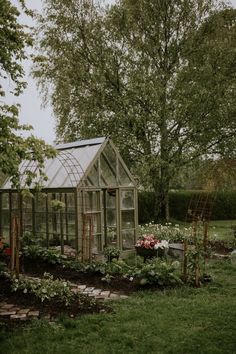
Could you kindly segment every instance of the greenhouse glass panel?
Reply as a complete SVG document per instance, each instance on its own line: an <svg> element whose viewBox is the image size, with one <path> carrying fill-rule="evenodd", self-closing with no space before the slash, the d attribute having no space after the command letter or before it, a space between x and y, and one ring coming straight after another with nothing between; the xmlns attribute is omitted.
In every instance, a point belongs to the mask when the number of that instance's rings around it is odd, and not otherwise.
<svg viewBox="0 0 236 354"><path fill-rule="evenodd" d="M12 206L12 210L15 211L19 210L18 209L18 193L14 192L15 193L11 193Z"/></svg>
<svg viewBox="0 0 236 354"><path fill-rule="evenodd" d="M107 228L106 239L106 246L115 246L116 248L117 244L117 232L116 227L109 227Z"/></svg>
<svg viewBox="0 0 236 354"><path fill-rule="evenodd" d="M134 210L122 210L122 229L125 229L134 228Z"/></svg>
<svg viewBox="0 0 236 354"><path fill-rule="evenodd" d="M116 176L116 154L112 147L111 148L110 143L109 145L108 143L103 152L103 155L105 155L107 163L115 176Z"/></svg>
<svg viewBox="0 0 236 354"><path fill-rule="evenodd" d="M38 211L44 211L45 213L46 207L46 194L42 193L37 193L34 198L35 198L35 210Z"/></svg>
<svg viewBox="0 0 236 354"><path fill-rule="evenodd" d="M88 176L87 180L88 184L94 186L98 186L99 184L98 166L98 162L96 162L93 166Z"/></svg>
<svg viewBox="0 0 236 354"><path fill-rule="evenodd" d="M134 191L132 190L124 190L122 191L121 192L121 208L124 209L134 209Z"/></svg>
<svg viewBox="0 0 236 354"><path fill-rule="evenodd" d="M123 166L121 162L119 160L119 181L121 185L126 186L132 186L133 184L132 180L131 180Z"/></svg>
<svg viewBox="0 0 236 354"><path fill-rule="evenodd" d="M116 179L116 174L112 167L109 163L108 159L106 158L104 154L101 154L100 160L101 170L101 184L107 186L113 186L117 184Z"/></svg>
<svg viewBox="0 0 236 354"><path fill-rule="evenodd" d="M135 237L133 228L129 230L122 230L122 242L123 250L127 250L135 248L134 247Z"/></svg>
<svg viewBox="0 0 236 354"><path fill-rule="evenodd" d="M2 208L1 212L2 226L2 235L5 240L7 240L9 239L10 225L10 220L9 203L9 193L3 193L2 196Z"/></svg>
<svg viewBox="0 0 236 354"><path fill-rule="evenodd" d="M100 192L98 191L87 191L89 192L85 192L84 195L85 209L87 212L90 211L99 211L100 209Z"/></svg>

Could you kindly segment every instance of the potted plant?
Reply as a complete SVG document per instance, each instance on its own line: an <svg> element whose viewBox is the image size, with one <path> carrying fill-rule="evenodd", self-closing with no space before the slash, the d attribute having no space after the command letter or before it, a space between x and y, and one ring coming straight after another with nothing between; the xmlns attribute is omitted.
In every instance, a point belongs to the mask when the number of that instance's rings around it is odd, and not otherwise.
<svg viewBox="0 0 236 354"><path fill-rule="evenodd" d="M116 247L106 247L104 250L104 254L107 260L107 262L111 262L113 259L117 259L118 261L120 254L121 250Z"/></svg>
<svg viewBox="0 0 236 354"><path fill-rule="evenodd" d="M65 207L65 203L57 199L53 199L52 201L51 199L51 206L54 211L60 211L64 209Z"/></svg>
<svg viewBox="0 0 236 354"><path fill-rule="evenodd" d="M136 251L137 255L144 257L144 261L145 263L147 258L148 259L159 256L159 257L163 258L164 257L166 252L165 252L168 247L168 241L162 240L162 241L155 238L156 237L152 234L146 234L139 238L136 243L135 246Z"/></svg>

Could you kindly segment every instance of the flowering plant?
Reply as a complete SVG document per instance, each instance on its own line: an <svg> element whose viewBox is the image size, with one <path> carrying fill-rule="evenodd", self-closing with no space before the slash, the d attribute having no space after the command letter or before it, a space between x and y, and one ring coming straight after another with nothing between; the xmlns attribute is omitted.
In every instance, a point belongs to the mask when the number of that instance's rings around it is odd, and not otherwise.
<svg viewBox="0 0 236 354"><path fill-rule="evenodd" d="M156 250L159 248L165 249L163 248L168 248L168 241L164 240L157 240L153 234L146 234L144 235L138 239L135 245L136 248L139 248Z"/></svg>
<svg viewBox="0 0 236 354"><path fill-rule="evenodd" d="M10 256L11 254L11 249L8 243L4 242L5 241L0 240L0 254L7 256Z"/></svg>

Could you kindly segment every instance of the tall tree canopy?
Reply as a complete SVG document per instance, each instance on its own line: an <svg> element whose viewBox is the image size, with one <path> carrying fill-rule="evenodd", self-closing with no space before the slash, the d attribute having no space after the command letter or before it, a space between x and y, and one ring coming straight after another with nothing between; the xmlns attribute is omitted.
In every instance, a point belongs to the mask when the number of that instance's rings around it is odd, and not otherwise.
<svg viewBox="0 0 236 354"><path fill-rule="evenodd" d="M97 2L86 0L44 0L44 15L39 20L39 54L35 59L34 73L45 94L45 98L51 97L52 102L57 121L57 136L59 140L69 141L79 137L88 137L100 135L110 135L119 147L126 160L138 174L142 181L152 186L156 193L158 203L156 207L158 216L165 214L168 203L168 191L172 178L186 164L201 156L229 155L235 153L235 135L236 131L235 108L235 93L236 33L235 29L236 11L225 6L221 2L212 0L120 0L113 6L105 8Z"/></svg>
<svg viewBox="0 0 236 354"><path fill-rule="evenodd" d="M32 45L32 40L25 26L19 23L18 18L20 14L19 10L8 0L0 0L0 94L1 98L0 103L0 169L1 173L10 176L12 182L15 187L20 187L20 178L18 168L23 159L38 161L37 162L41 176L44 178L43 169L44 158L53 156L54 152L52 148L44 143L41 139L37 139L32 135L26 138L22 137L20 132L31 130L33 127L26 125L20 125L18 117L19 109L19 105L7 105L4 100L5 92L4 87L12 87L11 93L15 96L18 96L26 86L26 84L23 79L24 73L22 62L26 57L25 51L27 46ZM27 177L25 186L29 185L34 175L29 169L25 171ZM31 14L27 9L23 0L19 0L19 4L24 12L29 15ZM6 80L8 83L6 86Z"/></svg>

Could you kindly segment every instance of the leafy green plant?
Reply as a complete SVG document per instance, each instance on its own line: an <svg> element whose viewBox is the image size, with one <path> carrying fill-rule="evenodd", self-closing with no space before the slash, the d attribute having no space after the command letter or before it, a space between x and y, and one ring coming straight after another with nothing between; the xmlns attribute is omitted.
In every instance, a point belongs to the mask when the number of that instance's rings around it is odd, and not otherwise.
<svg viewBox="0 0 236 354"><path fill-rule="evenodd" d="M139 281L141 285L157 285L161 287L170 286L174 286L182 284L180 277L175 273L175 267L170 264L166 263L168 262L163 262L158 259L154 259L147 262L139 267L135 268L132 274L133 278Z"/></svg>
<svg viewBox="0 0 236 354"><path fill-rule="evenodd" d="M55 199L53 200L51 200L51 206L54 211L59 211L64 209L65 207L65 203L59 200Z"/></svg>
<svg viewBox="0 0 236 354"><path fill-rule="evenodd" d="M110 261L114 258L117 258L118 259L120 255L121 251L116 247L106 247L104 250L104 254L107 260Z"/></svg>
<svg viewBox="0 0 236 354"><path fill-rule="evenodd" d="M5 262L0 261L0 276L2 272L3 273L7 271L7 267Z"/></svg>
<svg viewBox="0 0 236 354"><path fill-rule="evenodd" d="M43 278L34 278L26 277L21 275L17 279L14 275L12 278L12 287L11 287L13 291L21 290L25 293L32 293L39 298L42 302L46 300L52 300L53 298L57 298L68 306L74 298L74 293L72 292L68 282L56 279L54 281L53 276L45 272Z"/></svg>
<svg viewBox="0 0 236 354"><path fill-rule="evenodd" d="M63 261L67 260L67 256L66 255L62 255L59 251L51 249L47 249L38 245L28 245L30 246L25 246L22 251L24 256L29 258L32 259L40 259L47 262L51 264L61 264L64 262Z"/></svg>

